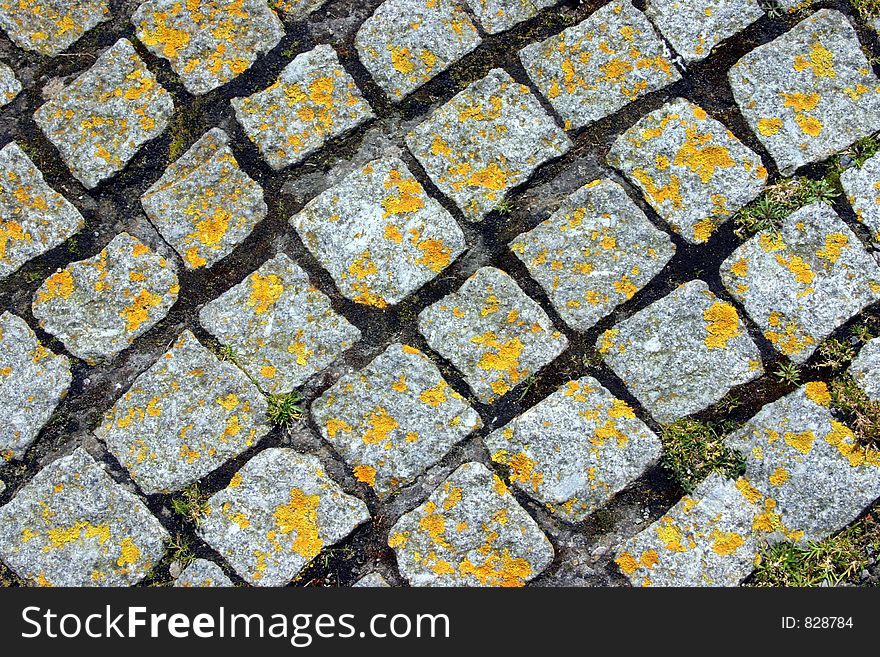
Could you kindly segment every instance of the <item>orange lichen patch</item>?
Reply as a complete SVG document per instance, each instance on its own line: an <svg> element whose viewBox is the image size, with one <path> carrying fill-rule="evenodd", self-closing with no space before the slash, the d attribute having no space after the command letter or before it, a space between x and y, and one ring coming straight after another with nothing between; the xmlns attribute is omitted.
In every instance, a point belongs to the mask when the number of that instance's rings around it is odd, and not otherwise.
<svg viewBox="0 0 880 657"><path fill-rule="evenodd" d="M162 301L162 297L145 289L140 291L134 299L131 305L123 309L120 314L126 322L126 327L128 331L135 331L139 329L142 324L150 321L150 309L159 305Z"/></svg>
<svg viewBox="0 0 880 657"><path fill-rule="evenodd" d="M122 538L120 549L120 554L117 560L117 566L121 568L128 566L135 566L141 559L141 551L130 537Z"/></svg>
<svg viewBox="0 0 880 657"><path fill-rule="evenodd" d="M406 74L412 73L414 70L414 64L410 61L411 53L409 49L405 47L400 48L389 44L388 48L393 68L399 72Z"/></svg>
<svg viewBox="0 0 880 657"><path fill-rule="evenodd" d="M415 212L425 207L424 196L424 191L420 183L414 177L404 177L399 170L391 170L384 183L385 188L395 190L397 195L385 197L382 202L385 218L391 215Z"/></svg>
<svg viewBox="0 0 880 657"><path fill-rule="evenodd" d="M240 403L239 399L237 395L233 393L229 393L223 397L217 399L217 403L223 407L226 411L231 411Z"/></svg>
<svg viewBox="0 0 880 657"><path fill-rule="evenodd" d="M714 529L711 538L713 542L712 547L713 552L722 556L728 556L734 554L744 543L743 537L734 532L726 532Z"/></svg>
<svg viewBox="0 0 880 657"><path fill-rule="evenodd" d="M506 171L493 162L485 167L473 172L466 180L467 184L471 186L482 187L494 191L498 191L503 190L509 186L509 179L512 175L511 172Z"/></svg>
<svg viewBox="0 0 880 657"><path fill-rule="evenodd" d="M613 282L613 287L616 291L627 299L631 299L635 295L639 288L631 281L627 275L624 275L621 279Z"/></svg>
<svg viewBox="0 0 880 657"><path fill-rule="evenodd" d="M609 418L620 419L618 418L632 419L636 418L634 410L624 401L616 398L612 401L612 406L607 410Z"/></svg>
<svg viewBox="0 0 880 657"><path fill-rule="evenodd" d="M87 521L81 520L75 523L71 527L65 528L56 527L48 530L46 534L49 544L46 549L50 548L59 549L64 548L66 545L75 541L84 541L92 538L96 539L98 543L102 545L109 541L111 536L111 531L109 525L105 524L95 525Z"/></svg>
<svg viewBox="0 0 880 657"><path fill-rule="evenodd" d="M324 545L319 535L318 519L319 495L307 495L303 490L294 487L290 489L290 499L289 503L277 506L274 511L273 516L278 532L285 535L296 533L292 546L293 551L306 558L310 559L319 554Z"/></svg>
<svg viewBox="0 0 880 657"><path fill-rule="evenodd" d="M398 380L393 383L391 387L394 391L399 392L406 392L409 388L406 382L406 374L401 374Z"/></svg>
<svg viewBox="0 0 880 657"><path fill-rule="evenodd" d="M707 323L706 327L707 335L704 341L708 349L721 349L726 348L729 341L741 334L738 315L734 307L724 302L715 302L712 306L704 311L703 316Z"/></svg>
<svg viewBox="0 0 880 657"><path fill-rule="evenodd" d="M65 269L51 275L44 283L45 290L41 290L38 296L37 302L42 303L57 297L68 299L74 290L74 281L70 272Z"/></svg>
<svg viewBox="0 0 880 657"><path fill-rule="evenodd" d="M506 547L500 555L496 552L491 553L482 564L478 566L474 565L470 558L465 558L459 565L459 573L463 576L471 575L477 579L483 586L522 587L532 574L532 568L525 559L512 557Z"/></svg>
<svg viewBox="0 0 880 657"><path fill-rule="evenodd" d="M236 472L232 477L229 482L228 487L234 489L240 487L243 481L243 478L240 472Z"/></svg>
<svg viewBox="0 0 880 657"><path fill-rule="evenodd" d="M284 291L283 285L279 276L274 274L262 275L255 271L249 278L251 290L246 306L254 308L254 314L263 314L278 301Z"/></svg>
<svg viewBox="0 0 880 657"><path fill-rule="evenodd" d="M801 114L795 115L795 121L798 125L803 133L812 137L817 137L822 133L823 125L820 120L814 117L809 117Z"/></svg>
<svg viewBox="0 0 880 657"><path fill-rule="evenodd" d="M447 385L443 380L439 384L420 393L419 398L421 402L431 406L437 407L447 401L446 389Z"/></svg>
<svg viewBox="0 0 880 657"><path fill-rule="evenodd" d="M423 253L415 262L424 265L436 273L441 271L450 264L452 249L446 246L441 239L425 239L416 243L417 248Z"/></svg>
<svg viewBox="0 0 880 657"><path fill-rule="evenodd" d="M403 240L403 235L400 230L396 225L388 223L385 227L383 233L383 237L387 240L391 241L397 244L401 244Z"/></svg>
<svg viewBox="0 0 880 657"><path fill-rule="evenodd" d="M761 493L744 477L740 477L736 482L735 486L745 498L745 499L754 504L759 502L763 497Z"/></svg>
<svg viewBox="0 0 880 657"><path fill-rule="evenodd" d="M654 529L658 538L663 544L665 548L671 551L683 552L690 548L682 543L684 537L681 528L677 526L669 516L665 516L660 520L660 524Z"/></svg>
<svg viewBox="0 0 880 657"><path fill-rule="evenodd" d="M801 352L815 343L815 339L808 335L799 335L800 332L796 323L792 322L788 322L784 328L784 332L772 330L768 330L764 332L765 337L785 354L789 356ZM774 315L771 315L771 326L774 326L773 321ZM782 321L777 320L777 325Z"/></svg>
<svg viewBox="0 0 880 657"><path fill-rule="evenodd" d="M844 234L840 233L832 233L826 235L824 248L816 252L817 256L827 260L833 264L838 260L843 250L848 247L849 241L848 237Z"/></svg>
<svg viewBox="0 0 880 657"><path fill-rule="evenodd" d="M383 407L377 407L372 413L367 421L370 427L364 434L362 438L365 444L377 444L389 439L391 432L400 427L400 425L392 415Z"/></svg>
<svg viewBox="0 0 880 657"><path fill-rule="evenodd" d="M820 94L814 92L809 93L794 93L790 94L784 93L781 94L784 100L784 107L788 107L792 108L797 112L805 112L813 110L818 104L821 98Z"/></svg>
<svg viewBox="0 0 880 657"><path fill-rule="evenodd" d="M797 255L792 255L789 259L780 254L776 254L776 259L777 263L784 267L794 274L796 281L804 285L809 285L813 282L815 275L807 262Z"/></svg>
<svg viewBox="0 0 880 657"><path fill-rule="evenodd" d="M378 273L378 269L373 261L369 250L365 250L348 266L348 273L359 280Z"/></svg>
<svg viewBox="0 0 880 657"><path fill-rule="evenodd" d="M544 480L544 475L536 470L536 462L530 458L526 454L521 452L506 458L502 462L510 468L510 478L512 482L530 486L536 492Z"/></svg>
<svg viewBox="0 0 880 657"><path fill-rule="evenodd" d="M715 174L716 169L733 167L737 164L732 158L729 151L726 147L711 143L714 137L711 133L701 134L697 131L696 126L688 126L686 130L686 142L679 148L673 163L678 166L685 166L698 175L704 184L708 183Z"/></svg>
<svg viewBox="0 0 880 657"><path fill-rule="evenodd" d="M326 421L325 427L327 434L330 439L334 439L338 432L342 431L346 433L352 433L353 429L347 422L336 418L331 418Z"/></svg>
<svg viewBox="0 0 880 657"><path fill-rule="evenodd" d="M739 258L731 267L731 272L735 275L739 277L745 277L748 273L748 261L744 258Z"/></svg>
<svg viewBox="0 0 880 657"><path fill-rule="evenodd" d="M769 483L774 486L780 486L789 480L790 476L787 470L781 467L777 467L771 474L768 479Z"/></svg>
<svg viewBox="0 0 880 657"><path fill-rule="evenodd" d="M768 252L772 252L784 250L786 247L781 235L775 232L762 232L758 237L758 242L763 251Z"/></svg>
<svg viewBox="0 0 880 657"><path fill-rule="evenodd" d="M836 72L834 66L834 56L832 52L825 48L821 42L817 40L813 45L808 56L799 54L795 56L793 67L796 72L801 72L811 68L815 77L826 78L832 78L836 77Z"/></svg>
<svg viewBox="0 0 880 657"><path fill-rule="evenodd" d="M642 566L650 570L654 568L659 562L659 556L655 549L649 549L642 553L639 561Z"/></svg>
<svg viewBox="0 0 880 657"><path fill-rule="evenodd" d="M693 225L694 240L698 243L705 243L709 240L717 228L716 223L710 218L705 218Z"/></svg>
<svg viewBox="0 0 880 657"><path fill-rule="evenodd" d="M820 381L810 382L805 385L805 393L807 397L816 403L823 406L829 406L831 401L831 396L827 384Z"/></svg>
<svg viewBox="0 0 880 657"><path fill-rule="evenodd" d="M353 469L353 473L357 481L364 483L374 488L376 484L376 469L371 466L362 464L354 467Z"/></svg>
<svg viewBox="0 0 880 657"><path fill-rule="evenodd" d="M427 533L433 542L438 545L447 549L451 547L445 539L445 519L442 514L436 512L437 508L435 502L429 501L425 504L425 511L426 515L419 521L419 528Z"/></svg>
<svg viewBox="0 0 880 657"><path fill-rule="evenodd" d="M783 121L778 118L760 118L757 123L758 130L762 136L772 136L778 133L783 128Z"/></svg>
<svg viewBox="0 0 880 657"><path fill-rule="evenodd" d="M799 433L788 431L783 434L783 438L785 443L804 454L809 454L813 447L815 440L815 436L813 432L808 430Z"/></svg>
<svg viewBox="0 0 880 657"><path fill-rule="evenodd" d="M201 458L201 452L191 449L188 444L183 444L180 449L179 454L181 458L186 461L186 463L191 465L193 462Z"/></svg>
<svg viewBox="0 0 880 657"><path fill-rule="evenodd" d="M632 174L644 189L646 194L653 200L656 205L661 205L665 203L671 203L674 208L678 209L683 207L683 201L680 188L680 179L674 174L670 176L669 181L666 185L658 186L648 172L641 168L635 168Z"/></svg>

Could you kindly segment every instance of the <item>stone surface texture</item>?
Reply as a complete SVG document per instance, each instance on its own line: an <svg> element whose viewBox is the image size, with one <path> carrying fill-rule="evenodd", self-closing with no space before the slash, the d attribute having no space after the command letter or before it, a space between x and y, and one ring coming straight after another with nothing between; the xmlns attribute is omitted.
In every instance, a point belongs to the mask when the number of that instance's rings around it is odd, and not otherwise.
<svg viewBox="0 0 880 657"><path fill-rule="evenodd" d="M225 587L229 587L233 585L230 580L216 563L203 559L196 559L186 567L176 580L174 586L184 588Z"/></svg>
<svg viewBox="0 0 880 657"><path fill-rule="evenodd" d="M849 372L872 401L880 402L880 338L875 338L863 346L849 368Z"/></svg>
<svg viewBox="0 0 880 657"><path fill-rule="evenodd" d="M342 377L312 405L312 415L323 436L347 461L356 479L375 489L380 496L386 496L406 484L444 457L454 445L482 426L480 417L457 392L450 388L435 365L417 349L403 344L393 344L361 371Z"/></svg>
<svg viewBox="0 0 880 657"><path fill-rule="evenodd" d="M344 538L370 517L367 507L362 501L346 493L327 475L318 458L283 448L269 448L257 455L234 475L228 486L209 498L206 516L199 529L201 537L223 556L241 577L254 586L282 586L287 584L326 546L330 546Z"/></svg>
<svg viewBox="0 0 880 657"><path fill-rule="evenodd" d="M861 167L852 167L843 172L840 179L848 201L852 207L858 220L870 231L871 236L875 242L880 242L880 155L875 155L863 163Z"/></svg>
<svg viewBox="0 0 880 657"><path fill-rule="evenodd" d="M480 463L470 462L462 465L432 493L425 503L401 517L391 530L388 543L396 552L401 573L412 586L492 586L521 587L547 567L555 554L551 544L532 519L518 504L501 479Z"/></svg>
<svg viewBox="0 0 880 657"><path fill-rule="evenodd" d="M93 257L73 263L49 276L34 294L32 310L41 327L62 341L70 353L90 363L110 359L163 318L178 298L179 284L174 266L137 239L126 233L119 233L106 247Z"/></svg>
<svg viewBox="0 0 880 657"><path fill-rule="evenodd" d="M15 99L22 89L22 85L16 77L14 71L4 63L0 62L0 107L3 107Z"/></svg>
<svg viewBox="0 0 880 657"><path fill-rule="evenodd" d="M50 57L62 52L75 42L86 32L110 17L110 0L1 0L0 5L0 27L17 46Z"/></svg>

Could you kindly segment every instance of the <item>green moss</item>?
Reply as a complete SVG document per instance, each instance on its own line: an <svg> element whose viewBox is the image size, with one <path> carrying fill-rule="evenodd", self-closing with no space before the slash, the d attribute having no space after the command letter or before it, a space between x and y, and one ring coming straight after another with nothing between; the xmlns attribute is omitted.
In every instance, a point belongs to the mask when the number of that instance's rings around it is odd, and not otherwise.
<svg viewBox="0 0 880 657"><path fill-rule="evenodd" d="M880 16L880 0L849 0L850 5L864 18L875 18Z"/></svg>
<svg viewBox="0 0 880 657"><path fill-rule="evenodd" d="M876 515L880 512L880 505L875 505L869 513L852 525L835 536L819 542L811 542L805 545L797 545L785 542L766 547L760 554L760 561L749 585L771 587L795 587L849 584L858 584L861 572L872 562L869 550L876 554L880 551L880 524Z"/></svg>
<svg viewBox="0 0 880 657"><path fill-rule="evenodd" d="M723 443L722 433L718 425L689 418L684 418L676 422L662 427L660 436L664 449L661 464L672 476L685 492L690 492L711 473L720 472L731 478L737 477L744 472L744 462L741 456Z"/></svg>
<svg viewBox="0 0 880 657"><path fill-rule="evenodd" d="M23 582L9 569L0 561L0 588L7 588L23 586Z"/></svg>

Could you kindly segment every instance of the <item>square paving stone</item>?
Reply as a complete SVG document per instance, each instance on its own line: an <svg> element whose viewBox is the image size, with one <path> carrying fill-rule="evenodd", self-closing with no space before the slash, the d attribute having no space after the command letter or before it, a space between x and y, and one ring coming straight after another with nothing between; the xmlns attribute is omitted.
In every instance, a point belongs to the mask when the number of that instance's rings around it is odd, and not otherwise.
<svg viewBox="0 0 880 657"><path fill-rule="evenodd" d="M740 301L749 315L776 349L797 363L805 362L825 338L865 307L880 299L880 269L850 229L828 205L817 203L798 210L785 219L779 232L763 231L736 249L721 267L721 278L730 293Z"/></svg>
<svg viewBox="0 0 880 657"><path fill-rule="evenodd" d="M146 67L128 40L122 38L100 55L91 67L35 112L34 119L44 134L55 146L71 172L89 190L120 171L144 144L163 133L174 110L172 98Z"/></svg>
<svg viewBox="0 0 880 657"><path fill-rule="evenodd" d="M231 81L248 69L258 57L274 48L284 35L284 27L275 12L270 9L265 0L240 0L218 3L214 0L146 0L130 18L136 29L137 38L155 55L168 60L188 91L193 94L204 94Z"/></svg>
<svg viewBox="0 0 880 657"><path fill-rule="evenodd" d="M356 479L371 486L382 498L410 482L445 456L453 446L483 425L479 416L460 395L450 388L435 365L417 349L403 344L394 344L359 372L343 376L312 405L312 415L323 436L342 456L353 470Z"/></svg>
<svg viewBox="0 0 880 657"><path fill-rule="evenodd" d="M361 61L392 100L400 100L428 81L447 69L465 55L475 49L482 41L466 12L453 0L386 0L358 30L355 43Z"/></svg>
<svg viewBox="0 0 880 657"><path fill-rule="evenodd" d="M630 199L621 186L611 180L597 180L583 187L570 196L553 215L534 229L511 241L510 249L527 267L531 275L544 289L556 310L569 326L579 331L587 331L619 305L629 300L659 273L675 253L675 247L667 234L654 227L639 208Z"/></svg>
<svg viewBox="0 0 880 657"><path fill-rule="evenodd" d="M355 302L379 308L394 305L435 277L466 249L464 234L455 220L440 203L428 195L403 162L395 158L382 158L369 163L308 203L291 221L304 243L331 275L342 294Z"/></svg>
<svg viewBox="0 0 880 657"><path fill-rule="evenodd" d="M755 528L794 541L818 541L849 524L880 496L880 452L858 444L853 433L847 426L833 418L828 407L832 399L826 384L814 381L778 401L767 405L740 430L726 439L726 443L746 457L746 472L740 485L747 495L764 508L754 522Z"/></svg>
<svg viewBox="0 0 880 657"><path fill-rule="evenodd" d="M4 63L0 62L0 107L4 106L13 100L22 90L22 85L16 77L14 71Z"/></svg>
<svg viewBox="0 0 880 657"><path fill-rule="evenodd" d="M568 339L555 329L550 319L540 306L523 292L513 279L503 271L485 266L471 276L458 290L426 308L419 314L419 329L431 347L458 369L480 401L487 404L502 396L552 361L568 347Z"/></svg>
<svg viewBox="0 0 880 657"><path fill-rule="evenodd" d="M51 57L65 50L86 32L102 22L110 18L110 9L108 0L1 0L0 5L0 26L14 43L21 48L34 51L46 56Z"/></svg>
<svg viewBox="0 0 880 657"><path fill-rule="evenodd" d="M88 259L72 263L48 277L33 296L32 310L41 327L61 340L69 352L91 364L110 359L164 318L178 297L179 285L174 266L131 235L121 232L98 254Z"/></svg>
<svg viewBox="0 0 880 657"><path fill-rule="evenodd" d="M857 140L880 130L880 84L863 52L855 31L844 14L824 8L797 24L793 29L767 44L752 50L730 69L728 76L736 102L750 126L775 161L782 175L789 175L806 164L823 160Z"/></svg>
<svg viewBox="0 0 880 657"><path fill-rule="evenodd" d="M266 417L267 403L259 391L239 369L229 362L221 361L197 341L192 332L184 331L169 350L135 380L129 390L117 400L95 432L143 490L149 494L174 492L205 476L259 441L269 430Z"/></svg>
<svg viewBox="0 0 880 657"><path fill-rule="evenodd" d="M734 307L715 296L703 281L695 280L681 286L670 294L608 330L599 338L596 347L609 365L658 422L667 423L701 410L721 400L731 388L749 382L764 373L758 350Z"/></svg>
<svg viewBox="0 0 880 657"><path fill-rule="evenodd" d="M845 171L840 177L841 184L854 211L859 221L866 226L875 242L880 242L880 155L876 155L863 163L861 167L853 167Z"/></svg>
<svg viewBox="0 0 880 657"><path fill-rule="evenodd" d="M231 581L216 563L203 559L197 559L186 567L174 583L174 587L187 588L226 587L234 586Z"/></svg>
<svg viewBox="0 0 880 657"><path fill-rule="evenodd" d="M57 405L65 396L72 380L68 357L58 356L40 344L35 334L23 319L5 311L0 318L0 408L4 409L0 423L0 458L7 460L20 458L36 438L42 427L46 424Z"/></svg>
<svg viewBox="0 0 880 657"><path fill-rule="evenodd" d="M717 473L711 475L698 486L691 495L687 495L659 520L624 543L615 561L634 586L688 587L701 586L737 586L753 571L760 544L760 535L753 532L753 521L760 509L750 500L751 496L733 481Z"/></svg>
<svg viewBox="0 0 880 657"><path fill-rule="evenodd" d="M426 502L402 516L390 531L388 545L395 550L400 571L412 586L487 586L520 587L541 573L552 561L554 554L552 545L532 518L516 501L500 478L480 463L470 462L462 465L434 491Z"/></svg>
<svg viewBox="0 0 880 657"><path fill-rule="evenodd" d="M688 242L694 244L707 242L715 230L739 209L757 197L765 186L768 174L759 156L744 145L722 124L711 117L699 107L679 98L644 117L617 139L608 155L608 162L625 173L641 190L646 200L669 225Z"/></svg>
<svg viewBox="0 0 880 657"><path fill-rule="evenodd" d="M266 586L285 586L323 549L345 538L357 527L370 519L369 511L362 501L344 492L325 472L321 463L315 456L302 454L283 448L270 448L259 453L234 475L227 488L213 495L208 502L206 515L198 531L201 537L223 556L241 577L253 585Z"/></svg>
<svg viewBox="0 0 880 657"><path fill-rule="evenodd" d="M555 5L559 0L466 0L467 4L477 17L484 30L490 34L494 34L508 30L519 23L530 19L537 15L542 9Z"/></svg>
<svg viewBox="0 0 880 657"><path fill-rule="evenodd" d="M880 338L875 338L863 346L858 355L853 361L848 371L862 389L872 401L880 401Z"/></svg>
<svg viewBox="0 0 880 657"><path fill-rule="evenodd" d="M84 220L77 208L47 185L41 172L14 141L0 149L0 280L18 270L25 262L54 248L83 228Z"/></svg>
<svg viewBox="0 0 880 657"><path fill-rule="evenodd" d="M673 48L688 62L695 62L707 58L716 45L740 32L762 17L764 13L758 0L648 0L645 12Z"/></svg>
<svg viewBox="0 0 880 657"><path fill-rule="evenodd" d="M543 41L527 46L520 51L519 56L529 76L565 122L566 129L581 128L612 114L645 94L661 89L681 79L681 75L667 57L665 46L646 17L627 1L615 1L604 6L581 23Z"/></svg>
<svg viewBox="0 0 880 657"><path fill-rule="evenodd" d="M79 447L70 455L59 459L42 469L18 493L12 501L0 508L0 558L23 579L40 586L131 586L143 579L162 557L168 534L139 498L116 483L96 461Z"/></svg>
<svg viewBox="0 0 880 657"><path fill-rule="evenodd" d="M406 137L406 144L441 191L452 199L470 221L478 221L501 203L507 192L527 179L542 163L565 154L573 146L565 133L558 127L525 85L520 85L503 69L493 69L485 78L473 83L435 111Z"/></svg>
<svg viewBox="0 0 880 657"><path fill-rule="evenodd" d="M230 253L248 237L256 224L265 218L267 211L262 188L239 168L237 161L229 145L229 137L222 129L214 128L201 137L188 151L168 167L162 176L141 196L141 202L147 215L165 239L182 257L187 268L211 267Z"/></svg>
<svg viewBox="0 0 880 657"><path fill-rule="evenodd" d="M301 53L283 69L277 81L264 90L247 97L232 98L232 103L238 121L271 167L278 170L301 161L320 148L329 140L341 136L375 116L354 81L341 65L333 48L322 43L309 52Z"/></svg>
<svg viewBox="0 0 880 657"><path fill-rule="evenodd" d="M640 476L659 459L662 447L658 438L635 414L625 402L616 398L596 380L589 376L567 383L535 406L486 437L484 441L492 454L492 460L509 468L512 485L546 506L549 511L571 522L582 521Z"/></svg>
<svg viewBox="0 0 880 657"><path fill-rule="evenodd" d="M252 273L246 279L203 307L199 314L200 323L221 342L234 350L236 362L266 391L275 394L288 393L328 366L361 337L360 331L332 309L328 298L310 283L307 274L284 254L278 254Z"/></svg>

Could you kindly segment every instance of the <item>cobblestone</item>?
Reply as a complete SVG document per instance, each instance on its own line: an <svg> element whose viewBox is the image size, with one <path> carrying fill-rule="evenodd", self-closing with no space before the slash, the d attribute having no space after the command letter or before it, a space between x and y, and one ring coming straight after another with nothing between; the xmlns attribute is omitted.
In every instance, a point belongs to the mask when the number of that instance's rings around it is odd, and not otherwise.
<svg viewBox="0 0 880 657"><path fill-rule="evenodd" d="M110 17L109 0L1 0L0 5L0 26L8 36L17 46L51 57L63 51L75 42L86 32Z"/></svg>
<svg viewBox="0 0 880 657"><path fill-rule="evenodd" d="M848 200L856 214L858 220L866 226L875 242L880 242L880 156L874 156L864 162L861 167L853 167L843 172L840 179Z"/></svg>
<svg viewBox="0 0 880 657"><path fill-rule="evenodd" d="M223 587L231 587L232 583L219 566L214 562L203 559L197 559L186 567L176 580L174 586L184 588Z"/></svg>
<svg viewBox="0 0 880 657"><path fill-rule="evenodd" d="M0 62L0 107L4 106L16 98L22 89L22 85L16 77L14 71L4 63Z"/></svg>

